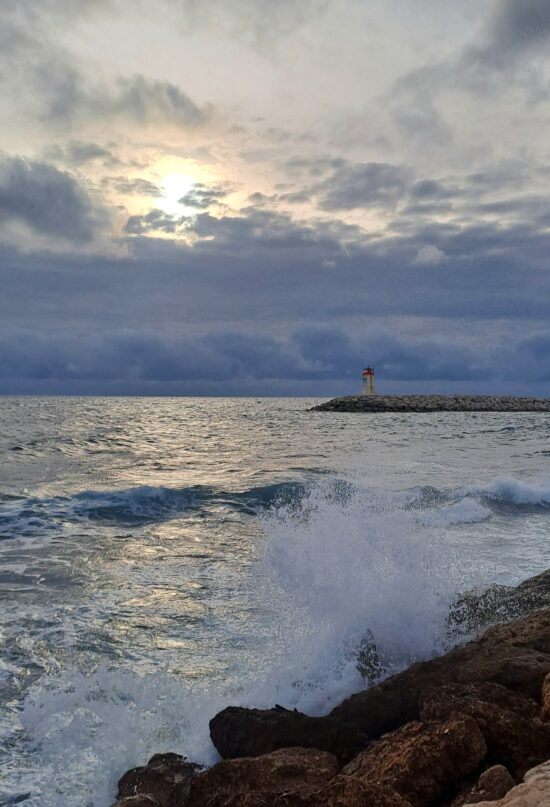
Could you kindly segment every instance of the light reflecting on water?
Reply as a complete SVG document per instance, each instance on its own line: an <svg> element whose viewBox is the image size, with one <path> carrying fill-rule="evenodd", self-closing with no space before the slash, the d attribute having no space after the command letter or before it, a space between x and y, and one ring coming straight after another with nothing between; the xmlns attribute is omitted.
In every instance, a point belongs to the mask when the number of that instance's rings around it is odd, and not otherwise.
<svg viewBox="0 0 550 807"><path fill-rule="evenodd" d="M550 566L549 522L550 490L550 422L544 414L437 413L428 415L306 413L313 401L270 399L26 399L0 401L0 557L2 725L5 785L0 785L0 802L28 796L27 803L49 805L108 804L115 775L162 746L211 759L206 730L208 718L231 697L249 703L277 702L321 712L360 684L350 653L364 626L374 629L382 652L396 666L437 650L448 602L463 586L497 580L512 583Z"/></svg>

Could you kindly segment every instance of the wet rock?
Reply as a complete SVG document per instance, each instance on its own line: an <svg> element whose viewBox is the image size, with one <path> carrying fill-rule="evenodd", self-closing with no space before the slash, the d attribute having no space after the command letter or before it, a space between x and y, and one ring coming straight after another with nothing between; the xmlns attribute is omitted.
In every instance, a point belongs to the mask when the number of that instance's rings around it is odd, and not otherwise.
<svg viewBox="0 0 550 807"><path fill-rule="evenodd" d="M485 683L462 685L448 685L428 694L421 704L420 717L424 720L440 720L459 715L469 715L475 719L485 739L491 761L504 764L520 779L526 770L550 757L550 727L543 724L538 718L538 705L530 699L496 684Z"/></svg>
<svg viewBox="0 0 550 807"><path fill-rule="evenodd" d="M413 722L383 737L366 751L361 753L344 769L344 773L367 785L371 783L391 788L416 807L426 807L442 797L444 793L457 787L461 781L479 767L487 753L486 743L475 720L469 717L452 718L444 723L427 723Z"/></svg>
<svg viewBox="0 0 550 807"><path fill-rule="evenodd" d="M368 630L362 640L357 650L357 655L356 666L359 672L368 684L370 684L381 678L385 671L386 671L380 659L375 641L372 632Z"/></svg>
<svg viewBox="0 0 550 807"><path fill-rule="evenodd" d="M280 748L295 747L320 749L334 754L342 761L348 761L357 749L366 747L368 740L366 734L345 724L338 719L327 717L309 717L296 711L290 711L280 707L268 710L247 709L239 707L228 707L213 718L210 722L210 733L212 741L223 759L258 756Z"/></svg>
<svg viewBox="0 0 550 807"><path fill-rule="evenodd" d="M507 768L501 765L496 765L483 772L480 776L477 784L462 804L466 805L473 804L477 804L480 802L501 799L515 786L515 782Z"/></svg>
<svg viewBox="0 0 550 807"><path fill-rule="evenodd" d="M452 607L448 621L451 637L466 633L477 632L492 625L518 619L536 610L550 606L550 571L546 571L523 582L516 587L497 585L490 586L480 594L467 593L458 598Z"/></svg>
<svg viewBox="0 0 550 807"><path fill-rule="evenodd" d="M373 738L419 718L421 700L431 691L450 683L494 682L535 700L539 699L543 681L550 670L550 609L542 609L512 624L492 628L475 641L454 650L442 657L416 664L376 686L350 697L332 711L329 717L337 718Z"/></svg>
<svg viewBox="0 0 550 807"><path fill-rule="evenodd" d="M118 799L124 799L130 797L151 797L159 807L183 807L187 802L191 781L202 767L190 762L180 755L172 753L155 754L146 765L129 770L118 782ZM139 803L130 805L128 807L140 807Z"/></svg>
<svg viewBox="0 0 550 807"><path fill-rule="evenodd" d="M224 760L196 777L191 785L188 807L273 807L279 797L285 796L288 804L299 804L299 798L305 798L317 792L338 773L338 763L334 756L326 752L313 749L295 748L284 748L259 757Z"/></svg>

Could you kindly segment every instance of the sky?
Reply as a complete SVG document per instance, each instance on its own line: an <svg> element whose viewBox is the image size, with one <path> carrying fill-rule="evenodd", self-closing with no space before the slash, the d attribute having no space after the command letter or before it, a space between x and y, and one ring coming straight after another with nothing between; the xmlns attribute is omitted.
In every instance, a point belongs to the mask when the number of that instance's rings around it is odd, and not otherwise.
<svg viewBox="0 0 550 807"><path fill-rule="evenodd" d="M550 395L550 0L242 0L0 0L0 394L337 395L359 391L363 365L374 364L379 392L493 392Z"/></svg>

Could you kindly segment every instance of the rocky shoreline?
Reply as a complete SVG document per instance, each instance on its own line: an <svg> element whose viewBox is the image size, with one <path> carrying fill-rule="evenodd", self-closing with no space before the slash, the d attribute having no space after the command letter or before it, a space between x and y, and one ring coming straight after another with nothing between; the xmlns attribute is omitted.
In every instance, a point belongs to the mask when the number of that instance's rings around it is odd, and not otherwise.
<svg viewBox="0 0 550 807"><path fill-rule="evenodd" d="M472 412L550 412L550 398L478 395L356 395L335 398L313 407L308 411L365 412L430 412L449 411Z"/></svg>
<svg viewBox="0 0 550 807"><path fill-rule="evenodd" d="M437 658L417 664L343 701L326 717L311 717L279 706L266 710L227 707L210 721L211 737L223 760L206 771L175 753L156 754L146 765L127 772L119 782L117 807L460 807L467 804L498 807L544 807L550 805L550 570L513 588L494 586L481 596L467 595L459 599L449 618L450 636L458 625L469 630L502 619L511 620L484 630L477 638ZM376 662L376 650L371 647L368 656Z"/></svg>

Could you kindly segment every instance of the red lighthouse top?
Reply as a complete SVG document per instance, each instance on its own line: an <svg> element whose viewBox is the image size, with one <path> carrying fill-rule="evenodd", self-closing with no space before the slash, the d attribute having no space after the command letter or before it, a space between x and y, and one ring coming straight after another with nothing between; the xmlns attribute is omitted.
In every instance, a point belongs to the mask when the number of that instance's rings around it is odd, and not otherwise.
<svg viewBox="0 0 550 807"><path fill-rule="evenodd" d="M374 375L374 368L368 367L366 367L363 371L362 375L364 379L365 378L369 377Z"/></svg>

